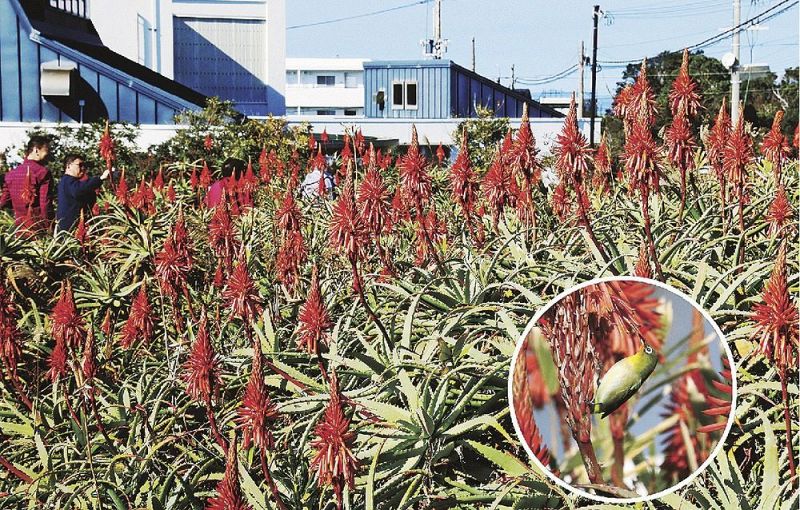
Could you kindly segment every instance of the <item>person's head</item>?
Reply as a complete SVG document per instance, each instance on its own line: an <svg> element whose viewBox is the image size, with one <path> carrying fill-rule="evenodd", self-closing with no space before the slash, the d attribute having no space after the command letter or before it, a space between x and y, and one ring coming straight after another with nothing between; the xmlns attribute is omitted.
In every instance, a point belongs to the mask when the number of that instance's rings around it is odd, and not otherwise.
<svg viewBox="0 0 800 510"><path fill-rule="evenodd" d="M85 174L86 170L85 158L81 154L71 153L66 156L64 162L64 167L65 174L76 178L80 178Z"/></svg>
<svg viewBox="0 0 800 510"><path fill-rule="evenodd" d="M30 136L25 152L27 160L28 159L39 162L46 160L49 154L49 149L50 141L47 137L39 135Z"/></svg>
<svg viewBox="0 0 800 510"><path fill-rule="evenodd" d="M230 177L232 174L237 181L238 181L246 168L246 164L243 160L235 158L230 157L225 160L222 165L221 171L222 177Z"/></svg>

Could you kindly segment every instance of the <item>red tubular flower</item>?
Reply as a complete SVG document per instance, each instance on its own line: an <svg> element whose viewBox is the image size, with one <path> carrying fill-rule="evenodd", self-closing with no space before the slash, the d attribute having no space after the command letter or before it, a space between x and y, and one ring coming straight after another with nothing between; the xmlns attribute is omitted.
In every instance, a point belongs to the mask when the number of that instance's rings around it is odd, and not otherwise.
<svg viewBox="0 0 800 510"><path fill-rule="evenodd" d="M83 321L76 308L74 301L71 283L68 279L66 283L62 283L60 296L56 304L53 309L51 317L52 323L51 333L57 344L62 342L65 348L77 348L83 345L86 333Z"/></svg>
<svg viewBox="0 0 800 510"><path fill-rule="evenodd" d="M342 168L346 168L348 162L351 161L353 156L351 147L352 141L349 135L345 133L343 141L343 147L340 155L342 163Z"/></svg>
<svg viewBox="0 0 800 510"><path fill-rule="evenodd" d="M764 288L762 296L762 302L753 306L753 318L756 323L756 331L755 335L759 340L759 352L765 357L776 364L781 371L797 368L797 352L800 347L800 342L798 338L798 307L790 297L787 279L786 256L786 242L780 246L770 278Z"/></svg>
<svg viewBox="0 0 800 510"><path fill-rule="evenodd" d="M354 479L359 463L352 452L352 447L356 437L356 433L350 430L350 419L345 416L342 405L335 372L331 378L331 391L330 400L322 418L315 428L316 439L312 440L311 445L317 451L309 466L317 473L317 484L319 488L325 485L332 486L337 499L338 509L342 509L342 494L346 483L352 491L355 487Z"/></svg>
<svg viewBox="0 0 800 510"><path fill-rule="evenodd" d="M631 114L633 95L633 89L632 85L625 85L616 95L612 108L614 114L622 119L626 130L629 126L628 120L634 116Z"/></svg>
<svg viewBox="0 0 800 510"><path fill-rule="evenodd" d="M353 201L352 181L348 178L340 196L334 204L329 229L329 243L333 250L345 255L352 264L361 259L367 237L367 232Z"/></svg>
<svg viewBox="0 0 800 510"><path fill-rule="evenodd" d="M235 267L227 282L227 286L223 292L222 295L231 311L232 316L237 316L249 324L262 312L261 299L248 271L246 259L242 256Z"/></svg>
<svg viewBox="0 0 800 510"><path fill-rule="evenodd" d="M570 213L572 207L568 195L568 191L563 183L559 183L554 189L550 200L552 209L559 221L564 222Z"/></svg>
<svg viewBox="0 0 800 510"><path fill-rule="evenodd" d="M275 214L275 218L278 229L285 233L292 231L299 231L301 227L302 217L301 213L296 203L293 193L287 192L284 197L280 206Z"/></svg>
<svg viewBox="0 0 800 510"><path fill-rule="evenodd" d="M174 299L177 295L177 290L185 288L188 276L193 266L193 257L191 251L191 244L185 226L182 209L179 209L178 217L175 224L166 239L162 249L155 257L155 274L159 282L160 287L166 296Z"/></svg>
<svg viewBox="0 0 800 510"><path fill-rule="evenodd" d="M745 131L744 122L744 116L740 115L736 126L731 132L728 138L723 151L723 168L725 172L727 180L736 186L734 190L734 195L741 200L745 197L746 192L745 187L747 175L747 166L753 161L753 146L751 136Z"/></svg>
<svg viewBox="0 0 800 510"><path fill-rule="evenodd" d="M182 378L187 384L186 392L193 399L197 401L210 402L213 393L220 381L220 361L213 349L207 329L207 318L205 309L202 309L200 321L196 331L193 345L189 357L183 366Z"/></svg>
<svg viewBox="0 0 800 510"><path fill-rule="evenodd" d="M720 184L721 192L724 197L726 184L725 174L723 170L723 155L726 143L730 135L731 129L730 118L727 112L726 103L726 99L723 97L722 103L713 127L709 131L706 141L707 157L710 165L714 170Z"/></svg>
<svg viewBox="0 0 800 510"><path fill-rule="evenodd" d="M110 338L113 328L111 317L111 310L107 309L101 326L101 330L106 338Z"/></svg>
<svg viewBox="0 0 800 510"><path fill-rule="evenodd" d="M205 135L203 146L204 144L204 149L208 152L212 151L213 145L213 139L210 133Z"/></svg>
<svg viewBox="0 0 800 510"><path fill-rule="evenodd" d="M412 135L411 144L408 151L405 156L401 157L399 164L400 168L400 180L404 194L412 200L416 209L415 213L418 217L422 215L432 193L432 186L431 177L426 170L427 164L427 160L419 151L418 139L416 127L412 125Z"/></svg>
<svg viewBox="0 0 800 510"><path fill-rule="evenodd" d="M282 284L291 289L295 286L298 280L301 265L306 261L307 255L307 251L303 237L299 230L291 230L286 235L278 250L276 261L276 270L278 279Z"/></svg>
<svg viewBox="0 0 800 510"><path fill-rule="evenodd" d="M484 176L480 188L481 192L485 201L488 205L492 214L492 219L495 230L505 207L514 205L518 194L518 190L515 179L507 166L503 163L502 150L495 155L495 156L489 169Z"/></svg>
<svg viewBox="0 0 800 510"><path fill-rule="evenodd" d="M274 150L270 151L269 156L268 156L265 146L261 151L258 158L259 174L260 179L265 183L269 183L271 181L272 173L272 169L270 163L269 157L274 154Z"/></svg>
<svg viewBox="0 0 800 510"><path fill-rule="evenodd" d="M108 120L107 119L104 131L99 141L99 150L101 157L105 160L107 169L112 169L112 163L115 158L115 145L110 133Z"/></svg>
<svg viewBox="0 0 800 510"><path fill-rule="evenodd" d="M780 184L776 193L775 197L768 210L766 218L770 226L769 231L770 235L776 235L788 224L793 215L791 204L789 202L783 184Z"/></svg>
<svg viewBox="0 0 800 510"><path fill-rule="evenodd" d="M57 339L53 350L48 361L49 366L48 375L49 379L53 382L62 375L66 374L67 368L67 352L65 342Z"/></svg>
<svg viewBox="0 0 800 510"><path fill-rule="evenodd" d="M543 392L549 400L544 382L541 377L535 355L531 356L535 372L531 373L531 366L528 362L528 352L532 350L531 342L526 339L524 347L516 363L512 381L513 395L513 410L524 439L530 449L545 466L549 465L551 460L549 451L543 440L539 429L535 422L533 412L537 405L537 399L541 398ZM538 379L538 383L535 387L531 381Z"/></svg>
<svg viewBox="0 0 800 510"><path fill-rule="evenodd" d="M303 348L310 354L314 354L318 355L320 351L320 343L326 343L327 332L333 325L321 295L316 264L312 271L312 277L309 291L305 303L301 308L299 316L298 347Z"/></svg>
<svg viewBox="0 0 800 510"><path fill-rule="evenodd" d="M226 454L226 465L224 477L217 485L216 490L216 495L208 499L207 510L252 510L252 506L247 503L242 493L239 480L238 467L238 451L235 437L228 448Z"/></svg>
<svg viewBox="0 0 800 510"><path fill-rule="evenodd" d="M174 187L172 183L170 181L170 183L167 190L166 197L168 202L173 203L175 202L176 198L176 192Z"/></svg>
<svg viewBox="0 0 800 510"><path fill-rule="evenodd" d="M193 191L196 190L199 184L199 181L196 169L193 165L192 170L190 177L190 185Z"/></svg>
<svg viewBox="0 0 800 510"><path fill-rule="evenodd" d="M393 227L402 221L410 221L411 219L407 198L404 194L401 186L397 186L391 202L391 226Z"/></svg>
<svg viewBox="0 0 800 510"><path fill-rule="evenodd" d="M577 108L574 93L571 98L569 113L564 122L562 130L557 136L555 149L556 161L555 166L561 182L572 187L578 193L588 173L592 151L585 136L580 130L577 123Z"/></svg>
<svg viewBox="0 0 800 510"><path fill-rule="evenodd" d="M537 358L533 343L530 337L525 341L525 347L524 351L520 351L520 355L524 355L525 381L527 388L528 395L530 396L533 407L537 409L541 409L551 400L551 396L548 390L542 374L539 362Z"/></svg>
<svg viewBox="0 0 800 510"><path fill-rule="evenodd" d="M612 175L612 159L606 138L605 133L603 133L600 143L595 152L593 161L594 163L594 171L592 183L595 188L599 189L602 194L607 194L610 190Z"/></svg>
<svg viewBox="0 0 800 510"><path fill-rule="evenodd" d="M425 215L417 219L415 231L416 245L416 257L415 262L417 266L422 266L432 255L436 245L441 243L445 238L447 231L446 226L436 216L435 209L431 207Z"/></svg>
<svg viewBox="0 0 800 510"><path fill-rule="evenodd" d="M130 205L135 208L144 212L149 215L154 214L156 210L154 205L155 195L153 191L145 181L144 177L142 177L139 184L130 201Z"/></svg>
<svg viewBox="0 0 800 510"><path fill-rule="evenodd" d="M665 130L664 137L666 143L668 156L674 167L680 170L682 175L682 179L685 180L685 172L694 168L694 152L697 147L697 144L692 132L688 117L685 111L681 109L673 118L672 124Z"/></svg>
<svg viewBox="0 0 800 510"><path fill-rule="evenodd" d="M146 280L143 280L138 292L133 301L128 319L123 327L120 341L123 348L129 348L139 337L146 345L151 339L153 334L154 320L152 313L152 308L147 297Z"/></svg>
<svg viewBox="0 0 800 510"><path fill-rule="evenodd" d="M3 364L6 372L12 380L17 380L17 367L19 359L21 355L20 338L20 333L17 326L19 315L12 296L5 286L0 284L0 360Z"/></svg>
<svg viewBox="0 0 800 510"><path fill-rule="evenodd" d="M165 185L163 174L163 167L159 167L159 171L153 181L152 186L155 190L162 191Z"/></svg>
<svg viewBox="0 0 800 510"><path fill-rule="evenodd" d="M725 367L720 373L724 381L713 380L712 385L729 398L721 399L709 394L705 395L706 400L710 406L702 412L704 415L712 417L720 416L724 419L715 423L700 427L696 430L701 433L709 433L724 429L727 424L727 419L730 414L732 401L732 376L730 364L727 357L723 355L722 359Z"/></svg>
<svg viewBox="0 0 800 510"><path fill-rule="evenodd" d="M683 428L689 430L689 437L692 449L697 457L698 464L702 462L709 454L704 436L699 436L695 433L697 421L688 388L690 378L688 374L683 376L673 384L669 402L662 416L667 417L678 415L679 419L677 423L667 431L665 457L661 467L669 472L678 479L683 479L691 473L691 466L689 462L689 448L684 439Z"/></svg>
<svg viewBox="0 0 800 510"><path fill-rule="evenodd" d="M74 236L81 246L84 248L88 240L87 228L86 227L84 215L84 211L81 210L78 224L75 231Z"/></svg>
<svg viewBox="0 0 800 510"><path fill-rule="evenodd" d="M775 115L770 131L765 136L761 145L761 152L767 160L771 162L773 166L773 171L776 181L779 180L782 167L785 161L791 157L792 151L787 139L781 130L781 124L784 114L783 110L778 110Z"/></svg>
<svg viewBox="0 0 800 510"><path fill-rule="evenodd" d="M356 132L354 139L355 147L356 145L356 150L359 155L363 155L366 149L365 137L364 137L360 127Z"/></svg>
<svg viewBox="0 0 800 510"><path fill-rule="evenodd" d="M625 164L631 192L638 191L642 197L643 207L645 207L649 196L652 191L659 192L660 171L658 147L647 124L641 119L633 123L632 128L626 138L625 149Z"/></svg>
<svg viewBox="0 0 800 510"><path fill-rule="evenodd" d="M436 154L439 166L441 166L443 161L445 157L445 152L442 146L441 141L437 147Z"/></svg>
<svg viewBox="0 0 800 510"><path fill-rule="evenodd" d="M465 128L462 134L461 146L458 154L450 172L451 194L452 199L458 206L465 218L467 225L471 230L471 217L473 213L478 189L478 182L469 157L467 129Z"/></svg>
<svg viewBox="0 0 800 510"><path fill-rule="evenodd" d="M199 183L203 190L207 190L211 183L212 179L210 174L210 170L206 161L204 159L203 166L199 179Z"/></svg>
<svg viewBox="0 0 800 510"><path fill-rule="evenodd" d="M324 143L328 143L329 140L329 136L325 127L320 137L321 142Z"/></svg>
<svg viewBox="0 0 800 510"><path fill-rule="evenodd" d="M238 409L236 422L243 431L243 448L248 449L252 443L255 447L265 451L271 450L274 446L274 439L272 428L279 415L277 408L271 400L263 378L260 346L255 346L252 367L241 405Z"/></svg>
<svg viewBox="0 0 800 510"><path fill-rule="evenodd" d="M653 276L648 256L647 246L646 243L642 243L639 252L638 259L633 272L634 276L652 279Z"/></svg>
<svg viewBox="0 0 800 510"><path fill-rule="evenodd" d="M120 175L116 190L116 197L119 202L122 206L127 206L130 200L129 195L129 189L127 183L125 179L125 169L123 168Z"/></svg>
<svg viewBox="0 0 800 510"><path fill-rule="evenodd" d="M387 225L390 212L389 205L389 193L373 161L370 165L358 189L357 203L359 214L363 221L366 228L372 237L377 237L382 233Z"/></svg>
<svg viewBox="0 0 800 510"><path fill-rule="evenodd" d="M671 111L673 116L677 116L682 108L689 117L695 117L701 107L700 96L698 90L698 84L689 76L688 63L689 56L688 49L684 49L682 59L682 64L677 77L673 83L669 93L669 99Z"/></svg>
<svg viewBox="0 0 800 510"><path fill-rule="evenodd" d="M535 146L535 139L532 133L529 120L528 109L527 103L523 103L523 113L520 126L513 141L510 148L504 147L503 151L508 157L507 161L518 175L522 179L526 182L530 189L541 180L541 166L537 159L538 151Z"/></svg>
<svg viewBox="0 0 800 510"><path fill-rule="evenodd" d="M228 210L227 201L223 192L223 198L220 204L215 207L214 214L211 219L208 226L209 244L217 255L227 261L230 261L238 248L238 242L235 236L235 228Z"/></svg>
<svg viewBox="0 0 800 510"><path fill-rule="evenodd" d="M635 124L638 119L642 119L647 126L651 127L655 120L655 115L657 111L656 104L655 95L647 79L647 61L645 57L642 62L639 74L631 89L631 102L628 111L630 125Z"/></svg>

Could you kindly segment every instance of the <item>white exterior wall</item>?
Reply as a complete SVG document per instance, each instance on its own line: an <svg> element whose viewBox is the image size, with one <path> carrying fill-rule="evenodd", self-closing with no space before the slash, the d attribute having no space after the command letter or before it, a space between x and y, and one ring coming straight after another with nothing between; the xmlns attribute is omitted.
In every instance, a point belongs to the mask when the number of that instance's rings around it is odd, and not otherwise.
<svg viewBox="0 0 800 510"><path fill-rule="evenodd" d="M266 38L264 51L265 65L264 70L258 73L267 86L267 100L272 111L282 115L285 104L285 0L88 0L88 13L104 44L114 51L134 61L145 61L147 66L169 78L174 79L174 46L173 17L224 19L266 20ZM146 46L150 53L147 58L141 59L141 50L139 20L145 22L148 39Z"/></svg>
<svg viewBox="0 0 800 510"><path fill-rule="evenodd" d="M316 115L317 110L335 110L337 116L344 116L346 110L355 110L357 116L363 116L364 104L363 67L364 59L286 58L286 110L288 115ZM320 85L317 80L319 76L334 76L334 85Z"/></svg>

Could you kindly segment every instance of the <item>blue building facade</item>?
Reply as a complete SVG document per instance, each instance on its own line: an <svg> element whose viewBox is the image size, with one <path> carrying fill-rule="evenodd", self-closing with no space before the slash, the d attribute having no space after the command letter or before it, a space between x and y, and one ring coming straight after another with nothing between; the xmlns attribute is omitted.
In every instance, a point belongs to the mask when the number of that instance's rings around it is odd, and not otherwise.
<svg viewBox="0 0 800 510"><path fill-rule="evenodd" d="M205 104L205 96L111 51L103 45L85 12L59 9L46 0L0 0L0 122L89 122L107 118L111 120L143 124L173 124L175 113L186 110L197 110ZM63 75L59 78L65 85L66 89L53 94L42 90L42 75L53 69L60 70Z"/></svg>
<svg viewBox="0 0 800 510"><path fill-rule="evenodd" d="M413 60L409 61L373 61L364 63L365 116L371 118L443 119L477 117L476 107L490 108L497 117L521 117L524 103L528 103L529 117L564 117L561 113L535 101L520 92L511 89L460 66L449 60Z"/></svg>

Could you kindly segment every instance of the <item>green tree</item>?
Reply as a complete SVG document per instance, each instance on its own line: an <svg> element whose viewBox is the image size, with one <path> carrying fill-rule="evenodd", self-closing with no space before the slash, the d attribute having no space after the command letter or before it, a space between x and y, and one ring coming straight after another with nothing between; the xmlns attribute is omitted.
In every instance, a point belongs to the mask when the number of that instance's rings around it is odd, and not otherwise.
<svg viewBox="0 0 800 510"><path fill-rule="evenodd" d="M468 148L471 162L476 169L484 170L490 165L497 148L497 144L502 141L509 128L509 122L507 118L495 118L492 109L477 106L477 118L469 119L459 123L453 135L454 146L460 148L464 130L466 130L468 141Z"/></svg>

